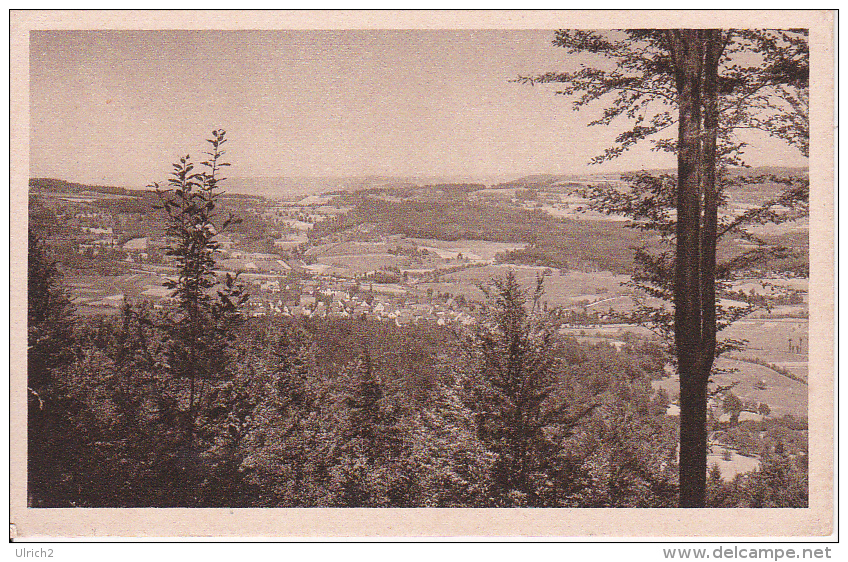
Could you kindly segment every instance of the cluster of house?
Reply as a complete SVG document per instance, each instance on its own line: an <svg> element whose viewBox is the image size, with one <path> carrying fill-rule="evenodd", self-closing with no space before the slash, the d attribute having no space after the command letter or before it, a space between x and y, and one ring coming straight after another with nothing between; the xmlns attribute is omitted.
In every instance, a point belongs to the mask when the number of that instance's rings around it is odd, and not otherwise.
<svg viewBox="0 0 848 562"><path fill-rule="evenodd" d="M124 213L113 214L105 211L83 209L79 210L59 208L56 215L58 223L69 230L64 241L73 238L77 240L77 252L82 253L89 251L98 252L105 248L115 249L119 247L119 234L116 230L116 227L124 226L132 221L132 215Z"/></svg>
<svg viewBox="0 0 848 562"><path fill-rule="evenodd" d="M141 262L146 262L149 258L149 250L151 246L151 242L149 237L138 237L130 240L123 244L122 249L127 255L126 261L130 263Z"/></svg>
<svg viewBox="0 0 848 562"><path fill-rule="evenodd" d="M337 206L329 204L335 196L325 194L323 195L310 195L296 202L288 203L280 203L273 207L266 208L262 213L262 218L269 222L276 224L284 224L294 229L303 231L312 229L315 223L348 212L352 207Z"/></svg>
<svg viewBox="0 0 848 562"><path fill-rule="evenodd" d="M275 293L284 292L290 295L293 290L292 284L283 285L280 280L266 280L259 284L262 293L252 296L248 304L250 315L255 317L270 314L289 316L322 317L330 316L373 319L394 321L398 326L419 322L436 322L439 326L458 323L468 325L475 322L474 317L453 299L443 302L423 303L407 295L405 290L399 296L396 291L384 291L387 287L372 285L366 290L354 290L355 282L341 279L330 282L311 279L300 282L300 289L294 298L276 298ZM270 293L270 298L262 295ZM294 285L294 292L299 288Z"/></svg>
<svg viewBox="0 0 848 562"><path fill-rule="evenodd" d="M767 415L767 404L757 402L751 404L745 405L736 418L736 423L751 422L762 422ZM722 425L730 425L734 423L734 417L736 413L725 411L721 401L713 397L708 400L708 415ZM666 415L673 416L680 416L680 405L674 402L669 404L666 411Z"/></svg>
<svg viewBox="0 0 848 562"><path fill-rule="evenodd" d="M118 240L113 230L113 226L101 226L98 224L103 222L103 218L99 214L93 213L78 213L74 218L84 224L76 224L78 230L77 237L79 241L77 245L77 251L80 253L85 253L89 251L96 253L105 248L115 248L118 244ZM83 223L89 222L95 226L89 226Z"/></svg>

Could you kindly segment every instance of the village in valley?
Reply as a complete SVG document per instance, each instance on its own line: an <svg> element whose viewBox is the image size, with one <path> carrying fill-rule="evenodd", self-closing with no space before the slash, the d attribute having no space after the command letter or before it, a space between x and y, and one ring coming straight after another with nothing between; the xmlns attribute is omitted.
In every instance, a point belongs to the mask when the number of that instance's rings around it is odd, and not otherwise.
<svg viewBox="0 0 848 562"><path fill-rule="evenodd" d="M235 275L250 295L245 311L252 317L279 316L309 318L340 317L391 322L398 326L425 322L460 330L474 324L485 300L484 287L490 280L511 270L522 286L530 288L540 276L546 289L540 306L563 311L560 333L584 342L609 344L619 350L657 341L656 333L623 318L644 303L658 303L629 285L626 258L637 241L623 218L590 211L574 189L593 181L616 181L607 177L558 179L532 177L504 185L461 184L372 186L368 189L310 194L291 200L232 194L225 199L227 210L243 219L234 230L215 236L217 275ZM31 213L56 234L46 242L54 245L77 311L84 314L118 314L125 302L149 301L160 309L173 297L164 283L178 272L161 219L155 212L156 193L77 185L51 180L31 181ZM722 302L742 306L762 305L724 331L722 336L747 341L746 349L717 359L716 385L732 388L732 405L723 394L710 398L710 414L726 429L724 438L715 435L709 461L719 466L725 479L756 468L759 462L748 437L740 436L739 427L781 417L803 420L807 410L808 306L805 267L789 263L776 270L738 278L728 285ZM546 263L540 241L510 234L517 213L574 230L562 236L583 240L587 232L601 228L599 237ZM488 210L505 223L480 225L475 239L461 231L445 236L433 225L417 223L431 208ZM678 416L679 379L671 369L651 385L669 395L668 416ZM806 219L772 228L770 235L802 245L807 242ZM754 203L739 192L726 212L743 212ZM608 252L597 246L612 243ZM556 243L573 244L568 238Z"/></svg>
<svg viewBox="0 0 848 562"><path fill-rule="evenodd" d="M534 26L426 23L424 13L385 28L342 22L291 26L273 17L258 28L212 21L184 29L139 27L134 18L110 29L19 16L13 44L23 64L22 125L14 143L26 156L11 175L29 179L19 202L26 212L27 248L25 280L12 297L28 303L26 320L13 308L14 354L26 356L26 367L13 369L15 404L27 428L15 436L15 478L26 484L13 502L27 520L22 537L48 528L28 528L34 508L198 508L224 509L328 508L330 526L344 508L564 508L745 508L798 508L799 526L824 530L829 457L810 453L809 436L830 436L827 421L810 416L810 400L829 395L827 268L830 227L820 208L830 189L827 167L809 157L824 135L810 135L809 103L831 107L810 93L810 79L830 76L809 55L829 47L825 13L798 12L780 28L694 26L598 28L554 13ZM527 520L507 533L537 536L597 532ZM306 521L275 532L314 534ZM370 515L355 523L368 534L391 532L370 527ZM761 530L762 520L745 515L744 528ZM442 532L471 534L444 520Z"/></svg>

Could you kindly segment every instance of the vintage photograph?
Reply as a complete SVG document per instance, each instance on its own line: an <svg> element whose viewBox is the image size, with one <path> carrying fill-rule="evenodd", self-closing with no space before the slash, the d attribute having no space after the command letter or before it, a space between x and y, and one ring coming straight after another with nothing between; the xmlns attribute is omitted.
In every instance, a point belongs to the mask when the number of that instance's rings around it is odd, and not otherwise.
<svg viewBox="0 0 848 562"><path fill-rule="evenodd" d="M832 208L813 222L813 190L832 193L832 143L811 163L815 81L811 79L811 30L784 16L782 26L587 26L547 13L548 27L202 29L30 28L24 48L28 110L19 229L26 253L17 264L25 284L21 384L26 513L49 513L51 508L492 508L755 508L811 508L811 485L832 494L832 466L811 472L811 388L832 407L833 363L826 347L812 368L817 340L809 325L819 305L832 339L832 292L813 297L811 275L832 287L833 271L815 271L811 223L833 242ZM831 183L815 186L813 166ZM834 263L826 245L818 264Z"/></svg>

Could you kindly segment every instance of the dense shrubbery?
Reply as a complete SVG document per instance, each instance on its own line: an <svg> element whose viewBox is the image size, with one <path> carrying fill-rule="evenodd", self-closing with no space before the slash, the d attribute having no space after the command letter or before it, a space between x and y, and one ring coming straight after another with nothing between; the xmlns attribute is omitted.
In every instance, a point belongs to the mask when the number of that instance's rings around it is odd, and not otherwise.
<svg viewBox="0 0 848 562"><path fill-rule="evenodd" d="M714 465L710 470L707 482L707 507L790 508L803 508L809 506L809 485L807 459L806 455L790 456L780 450L764 455L762 464L756 471L746 474L738 475L730 482L724 482L721 478L718 468Z"/></svg>
<svg viewBox="0 0 848 562"><path fill-rule="evenodd" d="M145 303L130 304L115 318L75 318L62 300L55 274L48 270L49 283L31 293L33 299L44 295L64 321L51 335L47 354L30 354L30 503L34 506L285 506L454 507L537 506L551 507L674 506L676 502L676 420L664 415L666 399L651 390L650 381L662 364L633 351L617 351L610 346L581 344L546 330L544 315L518 306L523 296L510 284L495 290L486 321L475 332L457 334L435 325L398 326L370 320L265 318L246 319L227 348L220 372L206 380L201 402L196 404L194 430L187 437L188 390L183 377L169 369L168 311L154 310ZM794 505L806 497L806 473L795 463L775 454L776 464L764 463L762 472L728 484L715 483L716 505ZM35 318L31 327L45 326Z"/></svg>
<svg viewBox="0 0 848 562"><path fill-rule="evenodd" d="M398 325L362 318L247 318L240 312L248 298L235 277L217 278L214 271L215 236L234 222L221 216L217 172L222 165L224 131L214 131L205 171L196 173L188 157L181 158L160 197L179 274L167 284L174 292L173 303L157 309L148 302L126 303L117 317L76 317L51 257L33 233L29 240L28 391L28 497L32 507L663 507L677 505L677 420L664 414L669 398L649 383L660 376L666 360L656 349L581 344L558 333L565 316L541 306L542 278L531 296L521 289L511 273L484 289L489 299L474 327L456 332L433 324ZM759 472L725 485L713 475L710 494L714 505L793 506L807 503L807 480L805 464L785 454L783 446L774 448ZM774 438L788 443L794 426L774 428Z"/></svg>

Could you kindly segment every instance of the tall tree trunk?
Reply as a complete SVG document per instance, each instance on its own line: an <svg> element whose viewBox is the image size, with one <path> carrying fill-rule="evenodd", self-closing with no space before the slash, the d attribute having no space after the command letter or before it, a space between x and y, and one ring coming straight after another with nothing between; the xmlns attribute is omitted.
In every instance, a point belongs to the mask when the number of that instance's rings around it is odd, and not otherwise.
<svg viewBox="0 0 848 562"><path fill-rule="evenodd" d="M705 390L715 356L716 346L716 293L715 288L718 198L717 181L717 132L719 124L718 99L718 65L724 46L723 36L721 30L704 30L704 51L703 88L703 124L701 151L701 178L703 197L703 221L701 233L701 295L702 317L702 348L698 368L703 375Z"/></svg>
<svg viewBox="0 0 848 562"><path fill-rule="evenodd" d="M691 402L697 405L688 428L691 432L692 448L691 474L687 474L690 488L685 495L681 492L681 507L705 507L707 436L707 399L709 379L716 352L716 290L715 286L718 196L716 183L717 177L717 131L719 123L718 104L718 66L723 46L721 30L702 30L703 57L702 82L703 126L701 134L700 173L703 210L700 241L700 292L701 314L701 339L699 352L690 374Z"/></svg>
<svg viewBox="0 0 848 562"><path fill-rule="evenodd" d="M681 391L679 483L680 487L679 507L703 507L705 502L706 466L706 386L699 368L702 344L701 261L701 109L702 70L704 49L700 30L680 30L672 32L678 77L679 127L675 286L674 293L675 315L675 341L680 377Z"/></svg>

